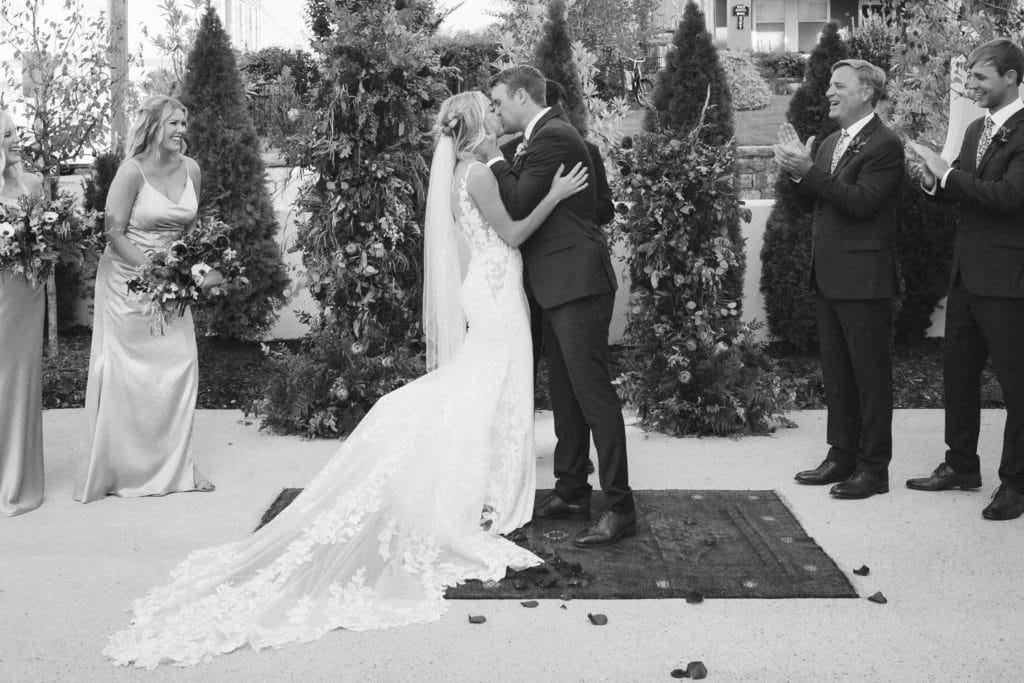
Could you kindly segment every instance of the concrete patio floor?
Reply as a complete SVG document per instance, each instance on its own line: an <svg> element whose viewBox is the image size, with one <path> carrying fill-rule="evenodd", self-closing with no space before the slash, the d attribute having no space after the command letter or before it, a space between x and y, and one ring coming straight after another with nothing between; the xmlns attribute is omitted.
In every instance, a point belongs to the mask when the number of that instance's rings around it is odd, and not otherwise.
<svg viewBox="0 0 1024 683"><path fill-rule="evenodd" d="M211 494L188 493L148 499L108 499L83 506L72 501L75 472L83 456L84 411L45 411L47 498L40 510L0 521L0 680L7 681L644 681L671 680L669 671L702 659L712 680L1020 680L1024 671L1024 519L990 523L979 515L998 482L996 472L1004 412L985 411L982 426L983 490L928 494L905 489L903 480L928 473L942 459L942 411L896 411L891 493L864 501L831 500L825 488L800 486L793 481L795 471L816 465L825 452L823 411L792 414L800 428L780 430L771 437L678 439L628 430L631 483L635 489L773 489L779 493L807 531L847 574L861 599L710 600L694 605L681 600L639 600L544 602L536 609L525 609L516 601L452 602L441 622L374 633L332 632L318 642L256 653L246 649L193 668L162 667L154 672L113 667L100 654L109 634L126 626L130 601L165 579L169 568L194 549L234 540L252 531L262 512L283 487L303 486L333 453L338 443L268 435L236 411L198 411L194 445L201 470L219 487ZM537 427L539 486L551 486L551 414L539 413ZM588 611L608 615L606 627L590 625ZM880 606L863 598L881 590L890 602ZM467 624L467 613L486 615L486 624ZM861 564L872 568L867 578L851 574Z"/></svg>

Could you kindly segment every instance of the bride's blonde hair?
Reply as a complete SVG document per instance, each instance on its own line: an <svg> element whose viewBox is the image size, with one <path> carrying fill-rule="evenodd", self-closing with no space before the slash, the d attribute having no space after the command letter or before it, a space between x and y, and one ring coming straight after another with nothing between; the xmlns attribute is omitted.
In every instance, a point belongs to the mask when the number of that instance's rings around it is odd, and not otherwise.
<svg viewBox="0 0 1024 683"><path fill-rule="evenodd" d="M478 91L470 91L451 96L441 104L434 132L439 135L447 135L453 139L456 155L461 159L472 158L474 149L483 141L487 133L485 123L490 101L484 94Z"/></svg>

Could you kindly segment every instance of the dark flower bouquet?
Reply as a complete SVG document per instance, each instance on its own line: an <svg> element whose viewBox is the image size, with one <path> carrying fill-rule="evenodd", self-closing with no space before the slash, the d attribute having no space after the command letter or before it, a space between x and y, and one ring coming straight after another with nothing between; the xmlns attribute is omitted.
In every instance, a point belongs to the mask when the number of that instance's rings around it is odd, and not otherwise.
<svg viewBox="0 0 1024 683"><path fill-rule="evenodd" d="M147 263L138 269L138 276L128 281L128 289L135 299L143 304L144 311L152 316L151 330L153 334L163 334L172 316L182 316L189 306L206 307L229 292L249 286L249 280L243 275L244 269L237 260L238 254L231 246L229 237L230 227L218 219L212 217L199 220L193 229L171 243L162 251L155 252Z"/></svg>
<svg viewBox="0 0 1024 683"><path fill-rule="evenodd" d="M97 250L97 236L94 228L95 222L81 207L71 195L63 193L49 201L36 197L21 197L17 205L0 204L0 270L23 275L30 286L36 287L47 279L56 263L72 263L81 265L89 254Z"/></svg>

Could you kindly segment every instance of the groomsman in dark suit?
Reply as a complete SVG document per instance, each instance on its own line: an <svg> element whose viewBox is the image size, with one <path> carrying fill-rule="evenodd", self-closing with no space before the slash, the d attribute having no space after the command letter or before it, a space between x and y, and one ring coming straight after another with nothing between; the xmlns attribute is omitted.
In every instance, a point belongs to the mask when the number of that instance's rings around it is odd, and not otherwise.
<svg viewBox="0 0 1024 683"><path fill-rule="evenodd" d="M935 193L937 200L951 203L959 219L946 312L944 366L945 400L945 439L948 447L944 460L930 476L907 480L907 487L919 490L976 489L982 485L977 447L980 427L980 378L986 360L990 355L1004 396L1006 419L999 472L1000 484L982 515L991 520L1015 519L1024 513L1024 107L1019 96L1024 67L1024 51L1007 39L996 39L978 46L969 56L967 89L989 113L969 125L958 157L951 165L920 144L912 147L921 159L918 174L925 188Z"/></svg>
<svg viewBox="0 0 1024 683"><path fill-rule="evenodd" d="M835 63L828 92L829 114L842 128L823 140L813 161L811 155L813 137L802 145L791 124L782 126L775 152L779 165L790 174L799 194L813 202L812 285L816 291L816 313L823 377L827 400L827 457L817 468L797 473L798 482L814 485L834 484L830 494L840 498L865 498L889 491L888 467L892 454L891 300L897 293L896 237L898 216L897 200L905 169L902 143L873 112L887 80L883 70L865 61L850 59Z"/></svg>
<svg viewBox="0 0 1024 683"><path fill-rule="evenodd" d="M594 523L573 540L580 547L609 545L636 533L635 505L628 481L624 424L620 405L608 369L608 331L617 284L605 237L596 224L594 185L590 185L583 191L561 202L536 232L521 246L527 294L542 308L542 324L557 442L554 456L555 492L535 505L534 518L569 517L589 519L591 487L587 475L591 435L597 451L599 478L607 506ZM497 178L502 201L513 219L525 217L545 195L560 164L568 169L581 162L587 165L591 179L596 175L583 137L567 121L546 105L545 77L534 67L516 66L499 73L491 82L490 97L506 132L524 132L524 139L509 164L491 136L477 148Z"/></svg>

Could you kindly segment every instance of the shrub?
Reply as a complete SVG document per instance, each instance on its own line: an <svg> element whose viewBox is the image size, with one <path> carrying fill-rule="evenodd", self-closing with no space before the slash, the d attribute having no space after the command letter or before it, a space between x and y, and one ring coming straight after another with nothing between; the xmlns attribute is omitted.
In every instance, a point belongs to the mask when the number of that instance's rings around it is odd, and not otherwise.
<svg viewBox="0 0 1024 683"><path fill-rule="evenodd" d="M732 140L734 131L730 90L712 38L707 30L704 15L691 0L686 5L683 19L673 37L673 46L668 54L666 67L658 73L652 99L652 107L648 110L645 122L645 131L659 130L685 132L694 128L699 120L703 120L702 135L708 143L721 146Z"/></svg>
<svg viewBox="0 0 1024 683"><path fill-rule="evenodd" d="M806 57L798 52L780 51L776 52L757 52L751 53L751 57L763 77L769 81L780 78L793 79L802 79L807 63Z"/></svg>
<svg viewBox="0 0 1024 683"><path fill-rule="evenodd" d="M810 284L811 260L811 203L798 196L786 173L781 172L775 186L776 201L767 222L761 254L762 265L761 290L764 295L768 326L773 336L798 350L809 351L817 347L814 294ZM804 82L790 101L787 116L802 140L815 135L815 149L826 136L839 127L828 116L828 104L825 96L831 77L831 65L850 56L839 34L837 24L829 23L807 62Z"/></svg>
<svg viewBox="0 0 1024 683"><path fill-rule="evenodd" d="M754 327L739 321L737 302L723 295L729 272L740 265L740 247L730 239L727 226L738 223L744 211L730 182L733 168L733 149L705 143L698 128L680 138L664 133L642 133L633 145L627 144L616 154L621 177L617 184L623 217L622 233L629 251L627 261L631 279L631 313L626 335L632 350L625 360L625 371L617 380L622 396L637 408L641 427L673 434L717 434L762 433L771 430L771 420L789 408L791 398L774 372L774 364L753 338Z"/></svg>
<svg viewBox="0 0 1024 683"><path fill-rule="evenodd" d="M298 207L304 216L299 224L298 246L302 249L309 287L321 310L309 320L312 328L299 354L280 356L263 408L265 426L280 430L343 436L378 398L422 371L421 353L420 302L422 263L422 208L427 167L424 158L431 141L426 135L439 99L444 96L444 73L430 44L429 29L409 29L390 1L322 4L310 4L321 37L313 41L324 79L310 93L315 120L294 142L294 163L310 170L309 179L299 191Z"/></svg>
<svg viewBox="0 0 1024 683"><path fill-rule="evenodd" d="M955 236L955 218L948 208L928 199L917 181L908 175L904 182L899 204L900 222L897 238L897 250L901 272L901 297L894 321L894 341L901 344L916 344L922 342L931 323L931 317L938 303L946 295Z"/></svg>
<svg viewBox="0 0 1024 683"><path fill-rule="evenodd" d="M683 18L673 38L673 46L668 54L666 68L659 72L653 98L645 120L645 130L652 132L663 132L670 137L686 136L695 129L703 142L718 147L733 144L734 132L730 89L713 40L707 29L703 14L691 0L686 6ZM729 270L723 288L723 296L740 304L742 298L745 263L742 234L737 215L720 217L737 258L736 267Z"/></svg>
<svg viewBox="0 0 1024 683"><path fill-rule="evenodd" d="M76 325L76 316L80 300L92 298L95 274L99 256L98 252L90 256L81 264L60 263L54 268L58 312L59 330L62 334L69 331ZM98 154L94 158L91 174L85 179L83 197L83 207L86 212L97 212L94 229L98 237L100 249L106 244L103 236L104 220L103 213L109 186L123 158L115 150Z"/></svg>
<svg viewBox="0 0 1024 683"><path fill-rule="evenodd" d="M239 56L238 65L244 79L248 83L272 82L278 80L286 68L293 79L294 92L299 95L304 95L310 86L316 83L319 75L311 54L307 51L298 49L292 50L275 46L271 46L252 52L244 52Z"/></svg>
<svg viewBox="0 0 1024 683"><path fill-rule="evenodd" d="M719 54L730 90L734 109L740 111L761 109L768 106L771 101L771 90L768 84L758 71L752 60L748 54L726 50Z"/></svg>
<svg viewBox="0 0 1024 683"><path fill-rule="evenodd" d="M565 0L552 0L548 5L548 19L545 23L542 36L535 48L533 63L546 77L561 84L566 92L563 108L569 121L582 135L586 135L588 123L588 111L582 90L581 79L574 60L572 42L567 30Z"/></svg>
<svg viewBox="0 0 1024 683"><path fill-rule="evenodd" d="M201 167L203 177L200 209L202 214L214 214L233 228L231 239L251 287L230 292L211 309L197 312L197 323L206 333L241 339L259 338L269 330L276 318L288 279L275 237L279 226L264 183L265 169L259 151L259 141L246 107L244 90L229 39L214 9L209 8L202 18L182 85L181 99L189 111L189 150Z"/></svg>
<svg viewBox="0 0 1024 683"><path fill-rule="evenodd" d="M447 79L447 88L454 93L476 90L485 90L494 71L490 63L497 59L499 52L497 42L487 37L471 34L461 34L456 36L439 35L434 38L434 45L439 57L440 66L450 68L450 74Z"/></svg>

